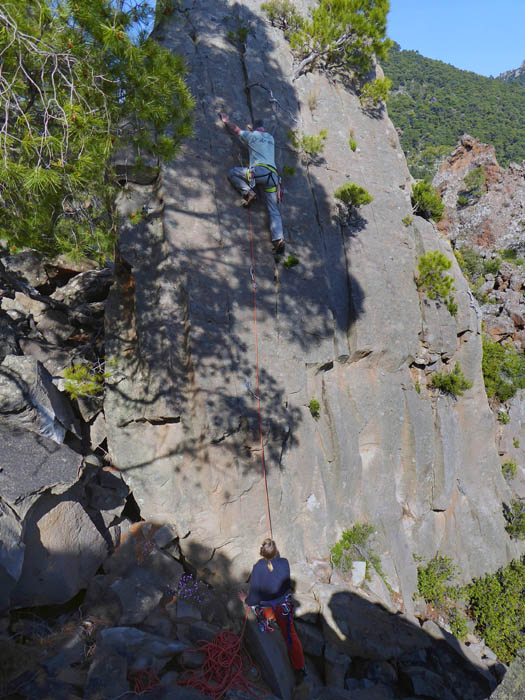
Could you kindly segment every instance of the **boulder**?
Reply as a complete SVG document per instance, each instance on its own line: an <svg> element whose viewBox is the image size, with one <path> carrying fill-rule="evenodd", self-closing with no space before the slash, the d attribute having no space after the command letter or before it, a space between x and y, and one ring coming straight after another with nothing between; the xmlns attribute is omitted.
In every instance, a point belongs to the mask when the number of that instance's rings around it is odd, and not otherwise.
<svg viewBox="0 0 525 700"><path fill-rule="evenodd" d="M325 679L326 685L336 688L344 689L344 685L345 677L351 663L350 657L345 654L339 652L334 647L327 645L324 651L324 659Z"/></svg>
<svg viewBox="0 0 525 700"><path fill-rule="evenodd" d="M50 297L55 300L64 303L69 306L73 307L94 302L99 302L105 300L107 296L113 280L113 271L109 268L105 268L100 270L91 270L77 274L64 285L57 288Z"/></svg>
<svg viewBox="0 0 525 700"><path fill-rule="evenodd" d="M429 637L417 627L398 616L391 613L379 603L374 603L354 593L349 588L337 587L325 584L316 584L315 589L320 604L325 639L338 650L349 655L372 660L385 661L402 656L406 652L429 647L432 643Z"/></svg>
<svg viewBox="0 0 525 700"><path fill-rule="evenodd" d="M97 647L96 651L90 666L84 693L84 700L104 700L104 698L116 698L121 696L127 694L130 688L127 678L128 664L124 657L107 648Z"/></svg>
<svg viewBox="0 0 525 700"><path fill-rule="evenodd" d="M20 349L18 341L18 333L15 325L7 313L0 311L0 362L2 362L6 355L16 355L20 353Z"/></svg>
<svg viewBox="0 0 525 700"><path fill-rule="evenodd" d="M119 625L131 625L140 623L157 607L163 596L163 591L155 578L148 569L137 568L127 572L125 578L114 581L111 585L111 589L118 597L123 611L119 621Z"/></svg>
<svg viewBox="0 0 525 700"><path fill-rule="evenodd" d="M288 657L286 645L279 629L275 629L273 633L261 632L251 612L245 628L245 640L252 659L260 668L262 677L273 693L283 700L291 700L293 689L295 685L295 681Z"/></svg>
<svg viewBox="0 0 525 700"><path fill-rule="evenodd" d="M490 696L490 700L522 700L525 696L525 647L518 652L516 657L510 665L504 677L502 682Z"/></svg>
<svg viewBox="0 0 525 700"><path fill-rule="evenodd" d="M25 547L25 556L21 575L12 594L12 605L16 607L57 604L70 600L80 589L85 587L108 554L108 535L99 531L81 501L82 495L78 486L46 488L43 492L26 497L17 507L24 512L23 525L23 540Z"/></svg>
<svg viewBox="0 0 525 700"><path fill-rule="evenodd" d="M47 285L49 281L45 265L41 254L34 250L27 250L16 254L3 257L2 261L6 269L13 274L20 280L33 287L37 288Z"/></svg>
<svg viewBox="0 0 525 700"><path fill-rule="evenodd" d="M131 627L121 626L101 630L98 636L98 644L108 652L113 652L125 657L130 667L135 667L136 660L142 657L148 657L155 668L159 669L163 667L171 657L188 649L188 645L178 641L170 641L159 636Z"/></svg>
<svg viewBox="0 0 525 700"><path fill-rule="evenodd" d="M34 431L59 443L63 443L67 430L81 436L81 429L78 421L74 414L69 397L56 388L49 373L39 361L29 357L13 355L7 355L0 366L0 421Z"/></svg>
<svg viewBox="0 0 525 700"><path fill-rule="evenodd" d="M421 666L409 666L402 668L400 675L409 686L412 693L437 700L456 700L456 696L447 686L446 682L437 674Z"/></svg>
<svg viewBox="0 0 525 700"><path fill-rule="evenodd" d="M77 480L82 462L82 457L65 445L56 442L34 432L13 425L0 423L0 441L2 445L2 458L0 474L0 493L12 503L30 493L35 492L58 483L72 484Z"/></svg>
<svg viewBox="0 0 525 700"><path fill-rule="evenodd" d="M10 605L10 595L21 575L24 558L24 545L22 539L22 526L19 518L9 504L0 497L0 612L8 609Z"/></svg>

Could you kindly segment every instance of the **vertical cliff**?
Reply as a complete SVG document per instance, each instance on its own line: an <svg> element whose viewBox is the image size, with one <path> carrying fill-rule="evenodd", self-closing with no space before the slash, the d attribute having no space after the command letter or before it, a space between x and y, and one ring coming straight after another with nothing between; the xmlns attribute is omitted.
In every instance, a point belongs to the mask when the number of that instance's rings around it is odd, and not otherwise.
<svg viewBox="0 0 525 700"><path fill-rule="evenodd" d="M219 576L218 549L231 559L234 576L248 568L266 531L257 416L253 303L248 213L236 205L237 196L225 179L228 169L247 160L239 145L221 125L216 112L227 111L241 125L263 116L276 139L278 166L293 165L297 174L286 178L282 210L288 249L301 262L290 270L272 258L265 208L257 202L251 212L254 239L261 410L273 533L282 551L292 560L325 556L343 529L357 521L373 523L378 533L378 549L388 581L409 606L416 581L413 554L429 557L439 551L458 560L466 578L500 566L516 553L503 525L502 503L508 495L495 448L493 417L486 400L480 368L480 322L448 243L429 223L418 217L407 227L401 220L410 213L410 178L398 138L385 110L364 111L352 85L314 71L293 81L293 58L281 32L267 24L256 0L233 4L210 0L182 1L155 31L160 42L185 56L197 105L195 133L152 188L129 185L119 202L123 217L120 245L122 260L107 310L107 353L117 360L105 403L110 456L130 486L145 518L173 523L182 538L186 556ZM419 255L438 248L452 260L459 314L453 318L445 307L418 294L414 279ZM428 379L434 371L450 370L458 360L474 387L457 399L438 394ZM345 181L364 186L375 199L350 219L340 217L333 194ZM315 162L305 163L286 138L289 129L313 136L326 128L326 148ZM320 418L315 421L307 407L313 397L320 402ZM348 144L351 130L358 145L354 153Z"/></svg>

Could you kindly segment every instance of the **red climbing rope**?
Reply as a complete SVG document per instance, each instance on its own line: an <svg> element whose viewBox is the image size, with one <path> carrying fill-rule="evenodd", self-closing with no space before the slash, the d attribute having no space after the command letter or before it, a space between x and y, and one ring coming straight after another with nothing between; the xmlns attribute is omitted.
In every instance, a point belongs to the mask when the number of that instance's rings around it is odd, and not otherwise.
<svg viewBox="0 0 525 700"><path fill-rule="evenodd" d="M247 608L243 626L240 637L230 631L225 630L220 632L209 642L202 640L198 643L202 645L191 651L203 652L205 656L204 662L200 669L192 670L186 670L177 680L177 684L183 686L191 686L203 694L216 700L220 700L229 690L243 690L258 698L266 698L266 693L245 677L244 671L255 668L247 651L241 646L246 624L248 612Z"/></svg>
<svg viewBox="0 0 525 700"><path fill-rule="evenodd" d="M257 301L255 271L255 260L252 222L250 209L248 207L251 258L251 269L253 296L254 318L255 363L256 379L256 391L258 418L259 435L261 454L261 458L266 506L266 517L268 537L272 538L272 532L270 511L267 480L265 462L260 402L259 381L258 335L257 334Z"/></svg>

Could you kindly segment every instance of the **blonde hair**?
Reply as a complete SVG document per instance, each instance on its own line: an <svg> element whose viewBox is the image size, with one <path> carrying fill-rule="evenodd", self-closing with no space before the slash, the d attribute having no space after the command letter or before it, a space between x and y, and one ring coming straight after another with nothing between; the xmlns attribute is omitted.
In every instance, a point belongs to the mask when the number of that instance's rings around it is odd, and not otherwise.
<svg viewBox="0 0 525 700"><path fill-rule="evenodd" d="M270 538L266 538L263 542L260 548L260 556L267 559L267 565L269 570L273 572L273 566L270 560L279 556L279 552L277 548L276 544L274 540Z"/></svg>

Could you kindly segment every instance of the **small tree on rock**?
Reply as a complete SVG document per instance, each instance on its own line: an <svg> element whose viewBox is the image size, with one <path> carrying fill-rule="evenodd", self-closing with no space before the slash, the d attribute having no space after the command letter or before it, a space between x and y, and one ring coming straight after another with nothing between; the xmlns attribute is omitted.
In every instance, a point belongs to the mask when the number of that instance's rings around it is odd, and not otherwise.
<svg viewBox="0 0 525 700"><path fill-rule="evenodd" d="M412 198L413 212L427 219L431 219L437 222L441 220L445 207L436 189L424 181L420 181L413 186L412 191Z"/></svg>

